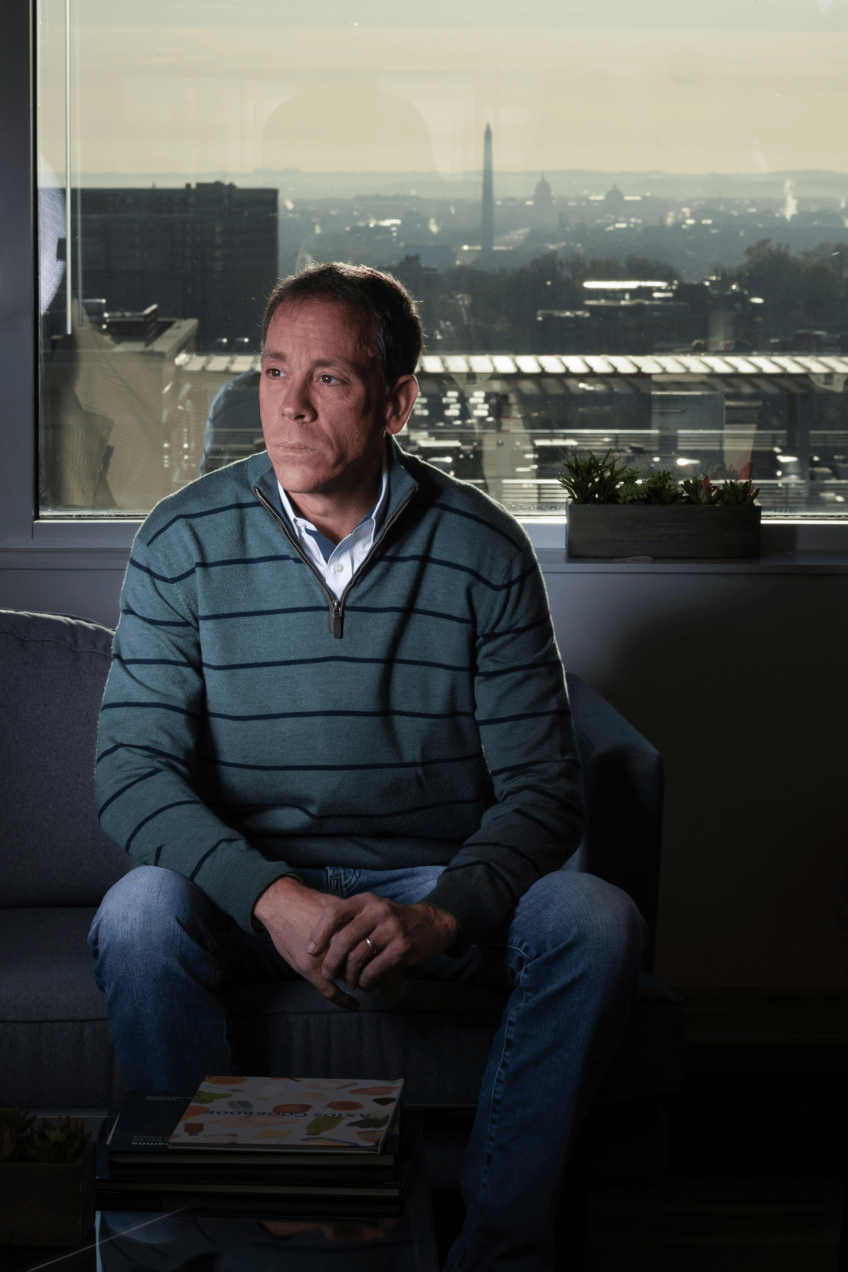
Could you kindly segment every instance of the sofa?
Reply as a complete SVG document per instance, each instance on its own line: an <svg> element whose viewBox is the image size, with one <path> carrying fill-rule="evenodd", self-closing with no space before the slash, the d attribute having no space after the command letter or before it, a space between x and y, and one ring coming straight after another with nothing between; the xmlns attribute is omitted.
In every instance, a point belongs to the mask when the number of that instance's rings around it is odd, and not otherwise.
<svg viewBox="0 0 848 1272"><path fill-rule="evenodd" d="M1 610L0 629L0 1103L40 1108L115 1109L126 1093L106 1018L104 997L95 985L86 934L101 897L134 863L101 833L95 811L93 776L98 711L110 663L112 631L75 617ZM499 996L476 987L417 982L406 996L390 1007L377 995L361 995L362 1009L353 1015L332 1007L304 982L253 986L230 998L245 1071L334 1075L375 1072L405 1075L408 1101L424 1109L473 1109L490 1041L503 1006ZM569 672L568 681L582 763L588 818L584 842L566 868L589 871L618 884L634 898L653 933L656 926L662 811L662 761L657 751L587 684ZM652 944L647 950L638 1003L617 1056L605 1078L598 1101L621 1108L679 1089L683 1065L684 1033L680 998L652 976Z"/></svg>

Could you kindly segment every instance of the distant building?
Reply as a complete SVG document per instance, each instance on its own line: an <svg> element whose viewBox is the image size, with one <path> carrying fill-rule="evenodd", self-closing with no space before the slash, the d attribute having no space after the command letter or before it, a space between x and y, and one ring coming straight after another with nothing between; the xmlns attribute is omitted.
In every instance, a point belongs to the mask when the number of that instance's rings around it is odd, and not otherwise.
<svg viewBox="0 0 848 1272"><path fill-rule="evenodd" d="M559 231L559 220L557 211L554 205L552 190L543 173L535 188L532 207L531 228L542 233L553 233Z"/></svg>
<svg viewBox="0 0 848 1272"><path fill-rule="evenodd" d="M492 134L491 125L487 124L484 135L483 189L482 194L481 225L481 251L485 253L492 252L494 248L494 216Z"/></svg>
<svg viewBox="0 0 848 1272"><path fill-rule="evenodd" d="M456 262L456 249L447 244L425 243L405 243L403 249L404 255L410 257L418 257L422 267L433 269L437 271L445 271L453 267Z"/></svg>
<svg viewBox="0 0 848 1272"><path fill-rule="evenodd" d="M605 212L615 215L623 213L625 206L625 197L615 183L603 198Z"/></svg>
<svg viewBox="0 0 848 1272"><path fill-rule="evenodd" d="M181 188L85 188L81 190L82 286L84 296L104 298L108 310L142 312L155 303L164 317L198 319L197 343L199 349L212 349L214 341L245 339L258 349L264 300L277 278L277 189L240 189L233 184L199 183Z"/></svg>

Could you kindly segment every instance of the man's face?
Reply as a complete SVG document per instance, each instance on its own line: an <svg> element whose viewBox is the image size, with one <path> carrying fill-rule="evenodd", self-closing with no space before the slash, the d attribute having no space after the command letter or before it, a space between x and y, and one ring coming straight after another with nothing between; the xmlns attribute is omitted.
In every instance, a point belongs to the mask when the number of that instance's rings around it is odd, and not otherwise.
<svg viewBox="0 0 848 1272"><path fill-rule="evenodd" d="M261 362L260 413L266 446L280 484L288 493L345 498L372 489L381 469L385 435L401 430L414 401L417 386L413 376L402 377L391 391L386 388L375 353L376 327L336 302L316 299L282 304L270 322Z"/></svg>

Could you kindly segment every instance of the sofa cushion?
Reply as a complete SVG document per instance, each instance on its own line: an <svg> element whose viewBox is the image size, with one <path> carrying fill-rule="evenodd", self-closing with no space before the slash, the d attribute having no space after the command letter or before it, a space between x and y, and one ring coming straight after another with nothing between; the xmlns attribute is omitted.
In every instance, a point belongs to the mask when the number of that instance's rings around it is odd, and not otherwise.
<svg viewBox="0 0 848 1272"><path fill-rule="evenodd" d="M0 910L0 1089L6 1102L32 1108L118 1108L126 1092L107 1022L105 997L95 985L92 958L85 939L95 912L94 907L47 907Z"/></svg>
<svg viewBox="0 0 848 1272"><path fill-rule="evenodd" d="M106 1019L105 997L95 983L93 958L87 944L87 934L96 911L93 906L0 909L0 1022L8 1023L30 1021Z"/></svg>
<svg viewBox="0 0 848 1272"><path fill-rule="evenodd" d="M281 1071L313 1076L363 1074L406 1077L405 1099L412 1104L443 1107L475 1105L491 1042L505 1003L496 993L470 985L415 981L400 1002L388 1007L378 994L356 993L361 1009L355 1013L338 1010L304 981L249 987L227 997L244 1068L249 1072Z"/></svg>
<svg viewBox="0 0 848 1272"><path fill-rule="evenodd" d="M98 624L59 616L0 610L0 876L3 906L97 905L111 885L133 865L101 831L96 816L93 784L98 713L111 660L112 631Z"/></svg>
<svg viewBox="0 0 848 1272"><path fill-rule="evenodd" d="M492 1038L498 1026L504 999L481 987L414 980L406 996L390 1007L377 994L358 993L360 1012L341 1012L303 981L251 985L226 995L241 1062L247 1073L293 1072L309 1076L340 1076L358 1072L406 1076L409 1103L439 1107L475 1105ZM116 1107L126 1093L106 1021L106 1000L94 982L93 961L86 940L95 907L44 907L0 910L0 1086L9 1102L45 1107ZM605 1100L679 1090L685 1054L684 1022L679 997L643 972L637 1006L599 1094Z"/></svg>

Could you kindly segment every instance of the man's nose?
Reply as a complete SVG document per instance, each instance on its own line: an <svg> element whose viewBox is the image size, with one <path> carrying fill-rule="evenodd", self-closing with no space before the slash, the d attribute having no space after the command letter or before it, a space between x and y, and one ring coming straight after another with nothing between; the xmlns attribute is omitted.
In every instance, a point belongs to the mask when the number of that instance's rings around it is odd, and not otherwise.
<svg viewBox="0 0 848 1272"><path fill-rule="evenodd" d="M308 418L314 414L314 410L308 380L289 377L283 383L280 405L281 414L287 417L295 419Z"/></svg>

